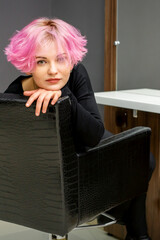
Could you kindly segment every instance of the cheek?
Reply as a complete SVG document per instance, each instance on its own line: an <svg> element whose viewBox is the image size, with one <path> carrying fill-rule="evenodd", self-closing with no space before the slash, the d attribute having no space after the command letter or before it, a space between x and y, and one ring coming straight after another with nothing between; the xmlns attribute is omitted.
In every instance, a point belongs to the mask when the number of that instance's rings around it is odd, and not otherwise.
<svg viewBox="0 0 160 240"><path fill-rule="evenodd" d="M65 76L65 82L67 83L69 79L70 75L70 74L67 73Z"/></svg>
<svg viewBox="0 0 160 240"><path fill-rule="evenodd" d="M66 81L68 81L70 76L70 73L71 71L67 69L68 70L64 71L63 75L64 75Z"/></svg>
<svg viewBox="0 0 160 240"><path fill-rule="evenodd" d="M41 81L41 80L45 74L44 70L41 68L32 73L33 78L37 81Z"/></svg>
<svg viewBox="0 0 160 240"><path fill-rule="evenodd" d="M39 87L43 87L41 86L42 82L42 75L40 74L32 74L35 84Z"/></svg>

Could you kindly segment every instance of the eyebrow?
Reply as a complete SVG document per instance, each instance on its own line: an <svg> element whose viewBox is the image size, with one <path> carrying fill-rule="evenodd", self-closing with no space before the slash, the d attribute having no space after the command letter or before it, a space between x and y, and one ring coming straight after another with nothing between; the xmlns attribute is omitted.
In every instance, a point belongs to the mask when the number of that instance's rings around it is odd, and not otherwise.
<svg viewBox="0 0 160 240"><path fill-rule="evenodd" d="M40 56L36 56L36 60L38 58L44 59L47 59L47 57ZM64 55L68 55L65 53L61 53L56 56L58 57Z"/></svg>
<svg viewBox="0 0 160 240"><path fill-rule="evenodd" d="M66 55L66 53L61 53L56 56Z"/></svg>
<svg viewBox="0 0 160 240"><path fill-rule="evenodd" d="M36 56L36 60L37 58L48 59L46 57L38 56Z"/></svg>

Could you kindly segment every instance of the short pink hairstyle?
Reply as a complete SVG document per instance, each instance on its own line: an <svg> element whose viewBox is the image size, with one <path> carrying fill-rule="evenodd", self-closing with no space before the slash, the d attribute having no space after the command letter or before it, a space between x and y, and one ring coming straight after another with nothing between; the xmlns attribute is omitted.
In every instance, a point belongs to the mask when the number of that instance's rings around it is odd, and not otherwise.
<svg viewBox="0 0 160 240"><path fill-rule="evenodd" d="M35 58L36 50L39 45L45 45L50 43L55 40L59 46L63 46L68 56L70 62L74 65L81 61L87 52L86 46L87 42L85 36L82 36L80 32L76 28L60 19L40 18L33 21L25 27L20 31L17 31L15 35L10 39L10 43L5 49L5 53L7 56L7 60L11 62L16 68L23 72L30 72L34 69L35 63Z"/></svg>

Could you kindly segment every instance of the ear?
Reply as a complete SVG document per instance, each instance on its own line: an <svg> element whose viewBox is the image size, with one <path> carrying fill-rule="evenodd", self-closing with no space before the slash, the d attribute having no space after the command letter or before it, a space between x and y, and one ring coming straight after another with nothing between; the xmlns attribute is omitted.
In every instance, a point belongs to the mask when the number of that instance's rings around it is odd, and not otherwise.
<svg viewBox="0 0 160 240"><path fill-rule="evenodd" d="M28 72L24 74L28 75L32 75L32 73L30 72Z"/></svg>

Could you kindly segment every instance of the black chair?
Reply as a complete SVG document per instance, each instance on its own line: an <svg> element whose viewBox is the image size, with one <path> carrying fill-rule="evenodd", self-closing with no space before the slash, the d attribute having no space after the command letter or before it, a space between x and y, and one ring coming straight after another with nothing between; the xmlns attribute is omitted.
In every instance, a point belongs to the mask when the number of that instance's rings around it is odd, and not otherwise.
<svg viewBox="0 0 160 240"><path fill-rule="evenodd" d="M76 153L72 135L71 112L70 101L68 97L59 99L55 106L50 106L46 114L42 114L38 117L35 116L35 104L28 108L24 106L27 98L19 95L11 94L0 94L0 219L6 221L18 224L42 231L57 235L64 236L73 229L90 220L104 212L147 191L148 183L148 176L150 144L150 129L145 127L138 127L113 136L100 142L97 146L81 154Z"/></svg>

